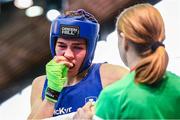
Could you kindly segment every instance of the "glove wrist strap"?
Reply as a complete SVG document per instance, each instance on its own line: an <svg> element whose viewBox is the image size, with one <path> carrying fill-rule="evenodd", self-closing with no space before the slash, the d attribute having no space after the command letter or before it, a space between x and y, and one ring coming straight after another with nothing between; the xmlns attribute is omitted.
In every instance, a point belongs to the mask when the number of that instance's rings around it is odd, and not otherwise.
<svg viewBox="0 0 180 120"><path fill-rule="evenodd" d="M48 101L55 102L57 102L60 92L58 92L48 87L46 90L46 94L45 95Z"/></svg>

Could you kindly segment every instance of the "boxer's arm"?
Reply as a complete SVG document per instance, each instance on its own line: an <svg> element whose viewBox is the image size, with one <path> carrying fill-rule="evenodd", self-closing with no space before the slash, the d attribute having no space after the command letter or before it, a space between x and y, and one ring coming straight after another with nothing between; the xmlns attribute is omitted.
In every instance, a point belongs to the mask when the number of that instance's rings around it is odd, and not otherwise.
<svg viewBox="0 0 180 120"><path fill-rule="evenodd" d="M118 80L122 79L123 77L129 73L129 70L126 68L118 65L114 65L105 63L106 64L102 64L100 68L101 81L103 86L103 88L104 88L109 85L117 81Z"/></svg>
<svg viewBox="0 0 180 120"><path fill-rule="evenodd" d="M29 116L28 115L28 120L32 120L39 119L49 118L53 116L54 108L54 103L46 100L47 99L42 100L42 94L44 83L46 78L45 76L41 77L43 76L37 78L33 81L32 85L31 98L31 112Z"/></svg>
<svg viewBox="0 0 180 120"><path fill-rule="evenodd" d="M36 118L37 120L37 118L41 119L39 118L51 117L53 115L54 105L55 104L50 103L47 101L46 100L42 101L42 92L44 84L46 78L45 76L41 76L37 78L33 81L32 85L31 98L31 112L29 116L28 115L28 120L32 120ZM48 107L48 111L47 109ZM45 110L47 111L44 111Z"/></svg>
<svg viewBox="0 0 180 120"><path fill-rule="evenodd" d="M54 110L54 106L57 101L61 90L63 89L64 85L67 81L67 73L68 69L65 64L61 63L57 63L54 59L47 63L46 66L46 73L48 82L47 87L45 94L45 98L42 102L40 94L39 96L35 96L36 93L42 93L42 88L41 91L37 91L35 90L39 89L37 83L35 82L34 86L33 84L32 97L32 102L34 103L32 107L32 111L28 119L38 119L50 117L53 115ZM45 85L41 85L39 86L43 86ZM35 80L38 81L40 80Z"/></svg>

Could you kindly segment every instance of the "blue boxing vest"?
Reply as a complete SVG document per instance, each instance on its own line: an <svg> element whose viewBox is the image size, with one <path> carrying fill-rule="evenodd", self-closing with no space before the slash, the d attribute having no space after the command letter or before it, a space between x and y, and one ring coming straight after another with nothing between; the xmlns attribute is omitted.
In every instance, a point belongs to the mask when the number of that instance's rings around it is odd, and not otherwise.
<svg viewBox="0 0 180 120"><path fill-rule="evenodd" d="M58 101L55 105L54 117L55 116L67 114L74 112L76 112L78 108L82 107L84 106L86 102L91 101L96 101L102 89L102 86L100 74L100 65L102 64L93 64L90 68L88 73L80 82L75 85L66 87L64 87L60 93L58 100ZM47 79L44 84L44 86L42 94L42 99L46 98L45 97L45 91L47 87Z"/></svg>

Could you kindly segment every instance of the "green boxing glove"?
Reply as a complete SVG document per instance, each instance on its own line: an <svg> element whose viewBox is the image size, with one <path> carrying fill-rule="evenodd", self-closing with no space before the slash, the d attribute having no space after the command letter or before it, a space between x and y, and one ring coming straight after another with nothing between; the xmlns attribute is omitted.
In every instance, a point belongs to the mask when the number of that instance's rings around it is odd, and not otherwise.
<svg viewBox="0 0 180 120"><path fill-rule="evenodd" d="M67 78L68 68L63 64L56 63L54 60L52 60L47 64L46 65L46 73L48 81L48 86L46 90L45 98L49 101L54 102L54 103L57 102L59 94L63 88L65 83L67 82Z"/></svg>

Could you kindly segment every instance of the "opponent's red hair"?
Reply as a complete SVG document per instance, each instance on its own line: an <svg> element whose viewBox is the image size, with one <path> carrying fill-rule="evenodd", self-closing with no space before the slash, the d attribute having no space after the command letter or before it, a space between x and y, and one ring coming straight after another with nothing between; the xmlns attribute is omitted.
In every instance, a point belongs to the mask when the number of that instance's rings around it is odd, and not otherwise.
<svg viewBox="0 0 180 120"><path fill-rule="evenodd" d="M135 77L135 81L139 83L152 84L153 84L160 80L165 72L167 67L168 61L168 56L166 51L164 47L162 46L159 47L153 52L149 47L151 44L157 41L162 42L165 38L165 32L164 23L162 18L159 12L156 8L149 4L138 4L136 5L131 7L124 10L119 16L117 20L116 26L118 31L118 34L123 33L124 33L125 39L129 42L131 42L134 47L139 55L143 58L135 68L136 73Z"/></svg>

